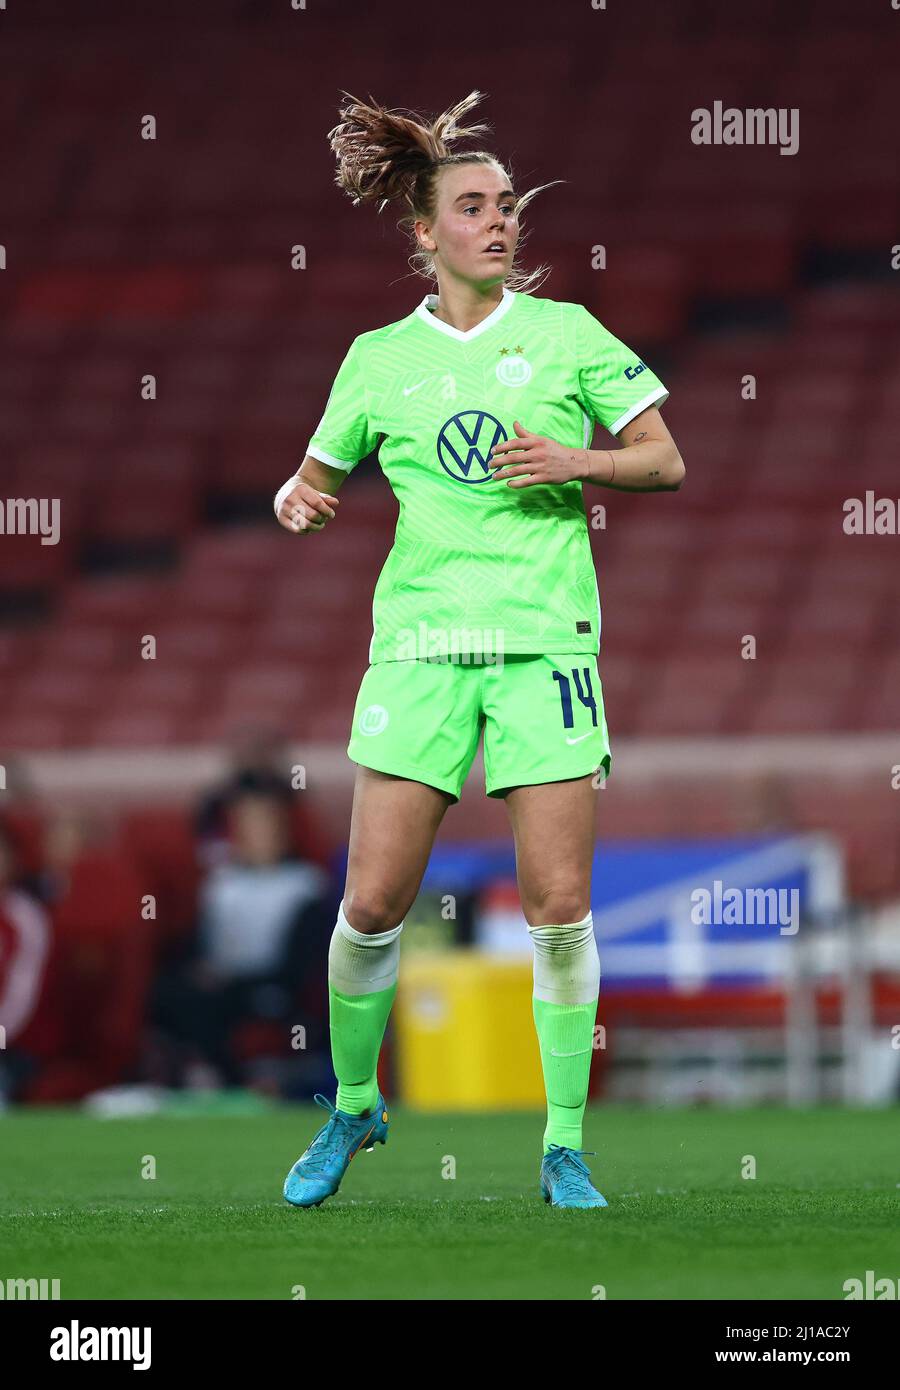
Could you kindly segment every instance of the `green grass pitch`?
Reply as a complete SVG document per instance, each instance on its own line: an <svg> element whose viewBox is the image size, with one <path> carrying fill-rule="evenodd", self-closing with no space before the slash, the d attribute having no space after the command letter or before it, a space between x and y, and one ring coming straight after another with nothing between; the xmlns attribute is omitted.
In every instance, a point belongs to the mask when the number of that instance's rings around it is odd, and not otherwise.
<svg viewBox="0 0 900 1390"><path fill-rule="evenodd" d="M0 1278L60 1278L62 1298L241 1299L306 1299L593 1299L602 1285L608 1299L842 1299L845 1278L900 1276L897 1233L900 1208L900 1119L896 1111L814 1110L652 1110L605 1105L588 1112L585 1143L599 1153L590 1163L609 1210L559 1212L544 1206L537 1189L540 1115L424 1116L394 1109L388 1145L356 1157L338 1195L316 1211L294 1211L280 1198L284 1174L323 1118L318 1109L286 1107L246 1116L177 1116L102 1121L74 1111L8 1112L0 1118ZM741 1177L745 1155L756 1160L756 1179ZM156 1178L141 1177L146 1155L155 1159Z"/></svg>

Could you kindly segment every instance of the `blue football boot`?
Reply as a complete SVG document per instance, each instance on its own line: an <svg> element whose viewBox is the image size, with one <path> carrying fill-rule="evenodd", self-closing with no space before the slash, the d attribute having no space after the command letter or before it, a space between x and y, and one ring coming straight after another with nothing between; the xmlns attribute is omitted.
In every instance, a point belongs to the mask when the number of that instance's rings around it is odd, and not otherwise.
<svg viewBox="0 0 900 1390"><path fill-rule="evenodd" d="M285 1199L296 1207L318 1206L336 1192L353 1157L363 1148L371 1151L375 1143L386 1144L388 1129L388 1114L384 1100L379 1092L376 1110L368 1115L351 1115L336 1109L324 1096L317 1094L313 1099L330 1113L330 1118L318 1132L306 1150L292 1167L285 1181L283 1191Z"/></svg>
<svg viewBox="0 0 900 1390"><path fill-rule="evenodd" d="M574 1208L608 1207L605 1198L593 1187L587 1165L583 1162L582 1153L590 1151L578 1151L551 1143L549 1152L544 1155L541 1163L540 1182L541 1191L545 1201L554 1207Z"/></svg>

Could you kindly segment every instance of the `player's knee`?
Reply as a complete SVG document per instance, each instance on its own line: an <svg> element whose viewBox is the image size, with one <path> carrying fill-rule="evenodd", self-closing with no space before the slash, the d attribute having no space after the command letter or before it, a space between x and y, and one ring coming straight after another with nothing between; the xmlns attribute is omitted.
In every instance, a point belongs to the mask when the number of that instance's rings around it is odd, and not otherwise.
<svg viewBox="0 0 900 1390"><path fill-rule="evenodd" d="M552 889L526 905L526 919L529 926L534 927L546 925L565 925L581 922L590 910L590 904L585 895L574 892L569 888Z"/></svg>
<svg viewBox="0 0 900 1390"><path fill-rule="evenodd" d="M362 934L369 935L388 931L399 925L404 916L404 909L388 894L373 889L345 893L343 910L345 917L353 929Z"/></svg>

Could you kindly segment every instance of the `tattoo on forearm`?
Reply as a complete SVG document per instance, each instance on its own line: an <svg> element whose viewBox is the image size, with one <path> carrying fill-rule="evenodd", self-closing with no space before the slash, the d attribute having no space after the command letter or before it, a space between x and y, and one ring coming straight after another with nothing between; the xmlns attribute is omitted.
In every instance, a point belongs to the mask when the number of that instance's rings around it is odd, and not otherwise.
<svg viewBox="0 0 900 1390"><path fill-rule="evenodd" d="M646 436L646 432L640 432L631 443L636 443L645 438Z"/></svg>
<svg viewBox="0 0 900 1390"><path fill-rule="evenodd" d="M660 477L660 469L651 470L648 475L648 479L654 479Z"/></svg>

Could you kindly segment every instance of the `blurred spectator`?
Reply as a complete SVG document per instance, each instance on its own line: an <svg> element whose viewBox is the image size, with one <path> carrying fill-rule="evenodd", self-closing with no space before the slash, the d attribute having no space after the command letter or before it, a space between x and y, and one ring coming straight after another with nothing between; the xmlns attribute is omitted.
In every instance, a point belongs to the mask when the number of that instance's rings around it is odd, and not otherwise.
<svg viewBox="0 0 900 1390"><path fill-rule="evenodd" d="M733 822L736 832L751 835L762 835L783 833L789 830L795 820L790 801L788 779L771 772L763 772L747 778L741 787L740 794L735 796L733 806Z"/></svg>
<svg viewBox="0 0 900 1390"><path fill-rule="evenodd" d="M16 884L19 867L12 835L0 824L0 1031L0 1106L5 1100L15 1098L22 1084L35 1068L36 1018L46 977L51 944L51 926L47 913L36 899Z"/></svg>
<svg viewBox="0 0 900 1390"><path fill-rule="evenodd" d="M53 921L53 944L35 1020L39 1064L21 1088L22 1099L37 1103L59 1103L80 1099L94 1090L133 1078L140 1070L143 1017L152 964L152 924L142 916L142 883L135 869L111 838L108 824L71 810L53 816L47 826L40 884Z"/></svg>
<svg viewBox="0 0 900 1390"><path fill-rule="evenodd" d="M0 788L3 792L3 808L0 825L10 839L18 876L26 881L36 874L40 863L43 814L40 802L31 779L20 758L10 752L0 750Z"/></svg>
<svg viewBox="0 0 900 1390"><path fill-rule="evenodd" d="M227 818L228 858L211 869L201 889L199 921L179 963L159 976L155 990L154 1021L158 1028L163 1083L179 1082L190 1086L252 1084L267 1091L291 1094L313 1090L329 1077L326 1048L327 1018L323 963L338 907L330 879L321 868L292 854L290 809L281 793L250 791L231 795ZM299 1024L303 1033L291 1032Z"/></svg>
<svg viewBox="0 0 900 1390"><path fill-rule="evenodd" d="M11 751L0 748L0 768L3 774L4 806L8 807L11 802L15 805L26 805L33 804L35 797L33 783L20 757Z"/></svg>
<svg viewBox="0 0 900 1390"><path fill-rule="evenodd" d="M226 861L228 856L229 812L235 801L248 793L257 793L280 801L289 812L297 851L303 858L324 867L328 864L329 850L317 827L293 789L291 782L291 761L284 735L275 728L251 726L238 729L232 739L231 766L223 782L206 793L197 810L196 823L200 860L205 867Z"/></svg>

